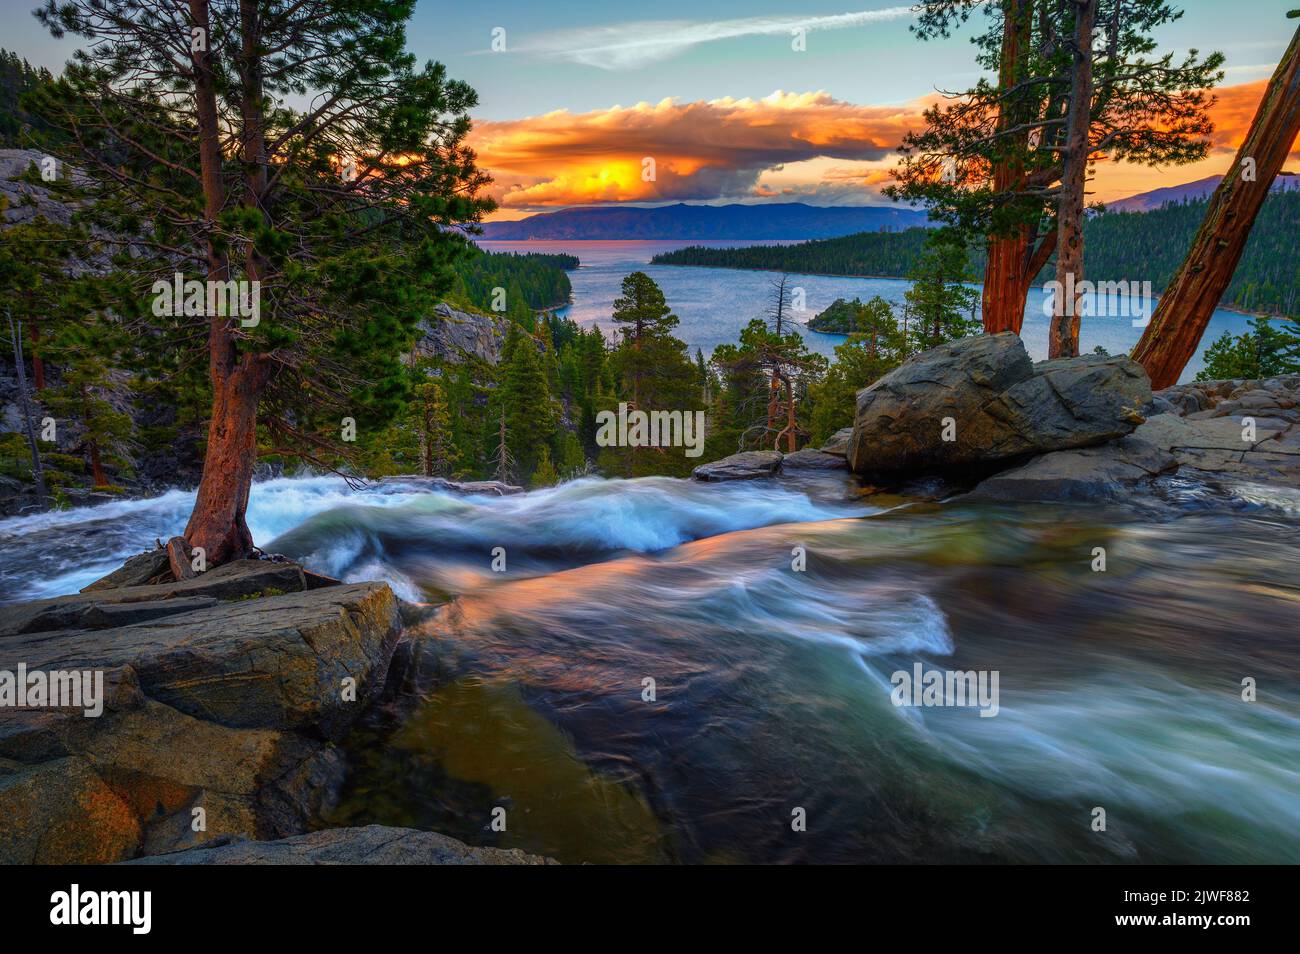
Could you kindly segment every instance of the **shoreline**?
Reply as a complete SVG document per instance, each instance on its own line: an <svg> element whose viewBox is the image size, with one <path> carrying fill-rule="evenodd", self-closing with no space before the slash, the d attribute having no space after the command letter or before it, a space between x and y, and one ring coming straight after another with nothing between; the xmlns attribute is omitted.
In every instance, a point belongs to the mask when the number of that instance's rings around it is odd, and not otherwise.
<svg viewBox="0 0 1300 954"><path fill-rule="evenodd" d="M735 271L744 271L782 273L793 276L804 275L829 278L852 278L887 280L908 281L907 276L897 275L842 273L828 272L792 271L785 269L722 265L696 265L681 263L658 262L651 260L650 264L665 267L690 268L717 268ZM1284 314L1250 310L1234 305L1219 303L1216 308L1238 314L1254 317L1263 317L1273 320L1288 320L1291 316ZM1045 284L1031 284L1030 289L1043 289ZM1153 294L1153 300L1158 301L1164 290ZM967 282L966 284L982 288L982 282ZM837 332L816 332L823 334L848 334Z"/></svg>

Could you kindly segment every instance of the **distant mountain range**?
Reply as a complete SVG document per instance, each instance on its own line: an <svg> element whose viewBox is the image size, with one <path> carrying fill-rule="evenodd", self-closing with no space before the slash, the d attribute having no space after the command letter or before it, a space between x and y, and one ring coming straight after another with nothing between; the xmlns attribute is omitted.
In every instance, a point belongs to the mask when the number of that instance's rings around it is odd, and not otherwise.
<svg viewBox="0 0 1300 954"><path fill-rule="evenodd" d="M928 224L926 212L890 207L849 206L821 207L800 203L782 203L755 205L692 205L680 204L651 208L623 207L586 207L539 214L515 221L485 223L483 239L490 240L566 239L579 240L730 239L794 240L838 237L862 232L895 231Z"/></svg>
<svg viewBox="0 0 1300 954"><path fill-rule="evenodd" d="M710 239L793 240L828 239L866 232L897 231L931 224L924 211L896 207L862 206L821 207L796 202L764 204L690 205L684 203L650 208L621 206L582 207L537 214L516 221L487 223L483 225L484 240L706 240ZM1153 190L1105 204L1109 211L1148 212L1172 202L1184 202L1209 197L1223 177L1213 176L1199 180ZM1300 190L1300 176L1278 176L1270 191Z"/></svg>
<svg viewBox="0 0 1300 954"><path fill-rule="evenodd" d="M1223 178L1220 174L1199 180L1162 188L1139 194L1106 204L1107 211L1144 212L1151 211L1171 202L1182 202L1210 197ZM1300 190L1300 176L1278 176L1271 185L1270 191Z"/></svg>

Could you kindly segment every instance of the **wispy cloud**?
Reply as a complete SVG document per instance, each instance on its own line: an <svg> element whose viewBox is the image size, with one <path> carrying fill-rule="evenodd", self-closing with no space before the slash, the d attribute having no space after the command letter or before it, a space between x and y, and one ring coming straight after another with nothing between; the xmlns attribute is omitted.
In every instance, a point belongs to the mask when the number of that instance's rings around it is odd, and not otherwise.
<svg viewBox="0 0 1300 954"><path fill-rule="evenodd" d="M913 17L910 6L897 6L884 9L823 16L780 15L713 21L666 20L629 22L615 25L556 31L537 35L514 48L518 51L610 70L632 70L671 58L701 44L748 36L793 36L793 31L802 29L808 32L845 29Z"/></svg>

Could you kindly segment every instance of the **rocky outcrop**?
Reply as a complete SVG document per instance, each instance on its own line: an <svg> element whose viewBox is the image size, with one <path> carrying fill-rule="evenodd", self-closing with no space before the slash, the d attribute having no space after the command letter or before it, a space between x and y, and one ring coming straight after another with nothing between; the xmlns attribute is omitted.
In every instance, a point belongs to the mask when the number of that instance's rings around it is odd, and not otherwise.
<svg viewBox="0 0 1300 954"><path fill-rule="evenodd" d="M514 849L472 847L445 835L419 830L371 825L363 827L332 829L270 841L235 840L136 860L129 864L174 865L346 865L359 864L382 865L532 865L555 864L553 860Z"/></svg>
<svg viewBox="0 0 1300 954"><path fill-rule="evenodd" d="M697 467L693 471L694 478L701 481L718 482L772 478L795 478L806 482L810 480L815 482L822 476L841 476L848 479L846 459L842 456L812 448L806 448L790 454L783 454L777 451L746 451Z"/></svg>
<svg viewBox="0 0 1300 954"><path fill-rule="evenodd" d="M834 433L828 442L822 446L821 450L826 453L836 455L843 458L847 458L853 428L849 426Z"/></svg>
<svg viewBox="0 0 1300 954"><path fill-rule="evenodd" d="M295 565L265 561L233 563L179 583L101 589L5 609L0 638L0 672L101 672L104 688L100 715L88 714L85 708L0 708L0 862L104 862L195 846L219 837L279 838L300 833L333 807L343 780L345 764L335 745L382 688L401 628L396 598L386 584L322 585Z"/></svg>
<svg viewBox="0 0 1300 954"><path fill-rule="evenodd" d="M8 205L3 215L3 225L21 224L42 217L51 222L67 225L72 221L73 207L50 196L49 190L39 183L19 181L34 163L39 174L47 155L38 150L26 149L0 149L0 195L7 199Z"/></svg>
<svg viewBox="0 0 1300 954"><path fill-rule="evenodd" d="M207 600L209 604L263 595L304 591L309 588L307 574L296 564L257 560L241 560L224 565L185 581L133 586L100 587L104 580L98 581L78 594L0 606L0 637L62 629L102 629L102 617L126 622L173 615L185 607L196 609L204 605L194 600Z"/></svg>
<svg viewBox="0 0 1300 954"><path fill-rule="evenodd" d="M1100 444L1132 432L1144 420L1138 410L1151 402L1150 385L1141 367L1127 357L1093 356L1032 363L1017 334L977 335L945 344L916 356L859 393L848 457L853 472L879 482L898 481L925 474L984 469L1028 455Z"/></svg>
<svg viewBox="0 0 1300 954"><path fill-rule="evenodd" d="M726 481L756 479L774 476L780 468L783 456L779 451L746 451L694 468L693 477L698 480L707 481Z"/></svg>
<svg viewBox="0 0 1300 954"><path fill-rule="evenodd" d="M1155 477L1178 469L1178 462L1169 451L1133 435L1102 446L1054 452L1037 457L1025 464L1002 472L982 481L965 500L1034 501L1117 501L1130 497L1135 490Z"/></svg>
<svg viewBox="0 0 1300 954"><path fill-rule="evenodd" d="M435 307L433 318L422 320L419 326L421 335L415 347L418 353L458 364L472 358L494 364L499 363L509 320L503 316L461 311L441 302Z"/></svg>
<svg viewBox="0 0 1300 954"><path fill-rule="evenodd" d="M846 466L846 461L844 455L840 455L813 448L805 448L793 453L785 455L781 461L780 469L783 473L796 470L822 471L827 470L843 470Z"/></svg>
<svg viewBox="0 0 1300 954"><path fill-rule="evenodd" d="M1246 482L1300 487L1300 374L1257 381L1218 381L1189 383L1155 392L1147 409L1150 416L1129 436L1098 447L1046 454L984 480L966 499L1056 501L1127 501L1149 491L1154 479L1175 472L1205 483Z"/></svg>

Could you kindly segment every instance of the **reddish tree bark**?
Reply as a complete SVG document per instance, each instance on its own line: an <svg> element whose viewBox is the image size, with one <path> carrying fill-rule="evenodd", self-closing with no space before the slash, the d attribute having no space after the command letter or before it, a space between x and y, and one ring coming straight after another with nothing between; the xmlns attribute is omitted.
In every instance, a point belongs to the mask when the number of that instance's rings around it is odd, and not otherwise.
<svg viewBox="0 0 1300 954"><path fill-rule="evenodd" d="M1070 94L1067 116L1063 171L1057 217L1058 225L1056 277L1058 289L1053 317L1049 332L1049 358L1078 356L1081 296L1078 290L1084 279L1084 240L1083 236L1084 194L1089 148L1089 135L1093 86L1092 53L1093 32L1098 4L1096 0L1073 0L1075 8L1075 27L1073 43Z"/></svg>
<svg viewBox="0 0 1300 954"><path fill-rule="evenodd" d="M202 547L209 567L245 556L253 549L253 540L245 519L256 454L256 422L258 401L266 380L265 366L242 363L232 369L214 371L214 400L202 478L193 510L184 535L192 547Z"/></svg>
<svg viewBox="0 0 1300 954"><path fill-rule="evenodd" d="M1132 355L1147 371L1154 389L1175 385L1199 344L1212 315L1235 272L1256 217L1300 132L1300 32L1298 28L1274 73L1232 165L1211 198L1203 222L1188 253L1165 292ZM1253 166L1253 181L1246 178L1245 171Z"/></svg>
<svg viewBox="0 0 1300 954"><path fill-rule="evenodd" d="M1021 330L1029 279L1024 275L1030 241L1026 226L1020 226L1010 235L988 236L988 252L983 287L981 309L984 330L989 333ZM999 89L1013 89L1021 75L1021 60L1027 51L1031 36L1030 0L1003 0L1003 39L1000 54ZM1003 194L1022 188L1025 179L1023 163L1013 154L993 167L993 188L996 193ZM1001 103L997 124L1000 133L1021 123L1015 100Z"/></svg>
<svg viewBox="0 0 1300 954"><path fill-rule="evenodd" d="M245 518L256 454L256 422L258 405L270 371L262 356L239 354L232 326L233 316L209 315L209 367L213 390L213 404L202 476L194 507L184 534L191 547L202 547L209 567L246 556L254 546ZM200 169L205 201L205 217L211 229L225 205L226 195L222 177L223 161L215 84L210 50L194 52L195 100L199 140ZM226 281L230 275L227 254L208 241L208 281ZM207 0L189 0L192 23L210 37Z"/></svg>

